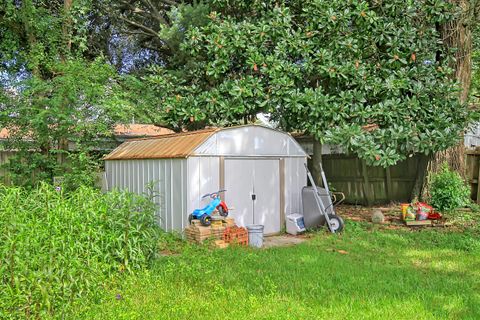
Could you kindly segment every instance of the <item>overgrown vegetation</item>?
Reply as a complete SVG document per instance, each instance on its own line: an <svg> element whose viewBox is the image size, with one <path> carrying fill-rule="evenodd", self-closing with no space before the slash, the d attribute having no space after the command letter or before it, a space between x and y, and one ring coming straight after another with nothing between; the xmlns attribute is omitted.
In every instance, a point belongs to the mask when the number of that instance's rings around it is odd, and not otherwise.
<svg viewBox="0 0 480 320"><path fill-rule="evenodd" d="M159 238L152 202L125 192L102 194L91 188L105 141L116 122L135 119L180 130L255 121L258 112L263 112L285 130L305 131L321 142L341 145L373 165L389 166L415 153L427 154L453 146L475 114L458 101L453 57L458 48L448 43L441 30L466 10L478 14L478 0L460 2L451 0L331 1L213 0L209 1L77 0L49 1L39 0L20 1L0 0L0 129L7 128L11 132L3 148L17 151L7 166L15 185L28 185L31 189L0 187L0 318L71 318L97 302L101 304L87 312L85 318L259 318L366 318L404 315L410 318L479 317L478 274L478 231L461 234L390 232L370 232L352 223L346 235L336 237L321 235L303 246L259 251L238 248L213 252L200 248L185 247L172 236ZM434 179L433 204L440 210L449 211L465 203L466 189L457 175L444 170ZM153 269L134 275L129 273L146 266L158 250L162 255L180 254L159 260ZM51 181L54 176L63 176L63 191L44 184L33 188L40 181ZM455 217L460 221L478 221L475 212ZM129 274L126 284L115 280L118 274ZM346 249L350 254L340 255L336 248ZM478 71L473 83L478 93ZM461 23L472 27L475 21Z"/></svg>
<svg viewBox="0 0 480 320"><path fill-rule="evenodd" d="M155 254L160 230L155 222L154 205L148 199L125 192L112 192L104 195L92 188L82 187L72 193L66 194L48 185L44 184L30 191L20 188L10 188L0 187L0 319L17 318L73 318L69 312L75 304L78 308L85 304L94 303L104 287L118 274L140 269L148 264Z"/></svg>
<svg viewBox="0 0 480 320"><path fill-rule="evenodd" d="M254 122L259 111L268 114L279 127L287 131L298 130L312 135L320 142L342 146L373 165L390 166L416 153L428 154L445 149L458 143L460 134L471 119L472 113L458 102L457 85L452 77L451 50L443 45L438 27L453 20L459 8L445 1L344 1L250 1L212 1L208 24L188 28L178 54L186 57L187 62L180 66L157 66L142 78L145 88L141 93L139 101L157 108L153 121L167 125L177 130L198 128L208 125L225 125Z"/></svg>
<svg viewBox="0 0 480 320"><path fill-rule="evenodd" d="M455 48L450 47L440 29L456 19L463 9L457 1L432 0L410 1L284 1L260 0L238 1L213 0L207 1L114 1L106 0L20 1L0 0L0 127L9 127L12 136L7 147L22 151L10 164L19 184L28 183L32 173L39 180L70 173L68 157L75 163L79 154L93 158L91 151L100 147L92 145L112 130L112 122L136 119L180 130L202 128L209 125L228 125L254 121L260 112L270 115L273 122L286 131L298 130L314 136L318 142L340 145L373 165L390 166L414 154L428 154L454 146L475 114L458 101L458 85L453 77ZM73 144L83 152L72 152ZM479 9L472 3L472 14Z"/></svg>
<svg viewBox="0 0 480 320"><path fill-rule="evenodd" d="M442 212L448 212L458 208L467 206L471 202L470 197L470 189L469 187L458 173L450 169L447 163L444 163L440 171L432 176L432 179L430 185L430 201L434 208Z"/></svg>
<svg viewBox="0 0 480 320"><path fill-rule="evenodd" d="M335 236L321 232L314 235L308 242L292 247L257 250L239 248L211 251L196 247L186 249L181 254L160 258L153 268L128 278L107 291L100 303L81 316L85 319L276 319L422 319L480 319L480 306L478 258L480 254L479 232L472 229L459 233L424 229L420 232L407 230L378 230L361 223L347 222L347 233Z"/></svg>

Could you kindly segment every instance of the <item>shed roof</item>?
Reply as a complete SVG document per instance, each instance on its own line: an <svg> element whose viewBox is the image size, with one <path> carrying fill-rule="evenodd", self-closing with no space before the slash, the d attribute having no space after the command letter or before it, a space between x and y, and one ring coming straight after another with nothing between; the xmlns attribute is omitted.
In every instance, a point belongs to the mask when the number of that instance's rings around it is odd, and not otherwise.
<svg viewBox="0 0 480 320"><path fill-rule="evenodd" d="M185 158L192 156L278 156L309 157L298 143L287 133L259 125L246 125L226 128L215 128L183 133L171 134L148 138L128 140L114 150L103 159L107 160L148 159Z"/></svg>
<svg viewBox="0 0 480 320"><path fill-rule="evenodd" d="M206 129L197 131L183 133L169 134L156 137L129 140L123 143L104 158L106 160L137 159L150 159L173 158L183 158L187 157L203 142L219 129Z"/></svg>

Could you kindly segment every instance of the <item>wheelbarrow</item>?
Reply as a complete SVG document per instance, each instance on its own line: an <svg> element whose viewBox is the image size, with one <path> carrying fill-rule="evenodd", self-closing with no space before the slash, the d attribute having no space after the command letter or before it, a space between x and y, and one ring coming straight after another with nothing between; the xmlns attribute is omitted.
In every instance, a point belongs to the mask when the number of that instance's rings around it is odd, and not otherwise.
<svg viewBox="0 0 480 320"><path fill-rule="evenodd" d="M322 181L324 186L325 194L320 194L319 189L316 185L314 180L306 164L304 164L307 174L309 180L313 188L313 193L315 201L316 206L318 211L318 215L323 216L325 222L328 228L332 233L336 233L341 232L344 228L344 222L342 218L335 213L335 206L341 203L345 199L345 195L342 193L331 193L329 189L328 183L322 167L320 163L320 169Z"/></svg>

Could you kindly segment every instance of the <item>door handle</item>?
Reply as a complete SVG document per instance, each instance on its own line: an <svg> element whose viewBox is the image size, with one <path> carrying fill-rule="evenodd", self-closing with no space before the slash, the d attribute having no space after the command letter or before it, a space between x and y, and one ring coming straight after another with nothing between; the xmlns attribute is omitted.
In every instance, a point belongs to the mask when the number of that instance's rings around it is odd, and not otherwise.
<svg viewBox="0 0 480 320"><path fill-rule="evenodd" d="M256 199L256 194L252 194L251 196L253 201L257 200Z"/></svg>

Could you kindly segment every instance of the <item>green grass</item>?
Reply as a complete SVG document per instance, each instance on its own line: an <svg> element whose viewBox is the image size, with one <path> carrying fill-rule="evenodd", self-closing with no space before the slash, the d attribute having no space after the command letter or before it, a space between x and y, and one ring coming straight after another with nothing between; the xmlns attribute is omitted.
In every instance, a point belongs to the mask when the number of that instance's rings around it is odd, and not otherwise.
<svg viewBox="0 0 480 320"><path fill-rule="evenodd" d="M180 255L161 258L147 271L131 276L105 290L102 300L81 315L87 319L311 319L366 319L438 319L442 318L461 319L480 319L480 245L479 234L474 231L459 233L434 231L378 230L354 223L348 223L345 234L336 236L320 232L316 234L306 243L292 247L258 250L239 248L211 251L201 247L185 247ZM341 254L336 250L345 250L349 254Z"/></svg>

